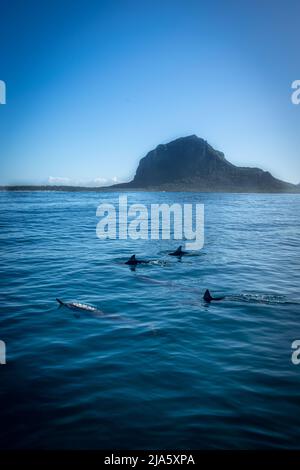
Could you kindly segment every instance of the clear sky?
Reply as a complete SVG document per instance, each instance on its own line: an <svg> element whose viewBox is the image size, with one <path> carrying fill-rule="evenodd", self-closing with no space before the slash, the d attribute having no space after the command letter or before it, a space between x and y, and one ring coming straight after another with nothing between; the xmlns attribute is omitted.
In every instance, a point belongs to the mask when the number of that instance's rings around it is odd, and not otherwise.
<svg viewBox="0 0 300 470"><path fill-rule="evenodd" d="M7 83L7 105L0 105L0 153L1 163L0 184L60 182L101 184L112 179L127 180L133 175L139 159L155 146L181 136L195 134L205 139L235 164L260 167L287 181L300 183L300 107L291 103L291 83L300 77L299 23L300 5L299 0L206 0L69 0L0 0L0 79Z"/></svg>

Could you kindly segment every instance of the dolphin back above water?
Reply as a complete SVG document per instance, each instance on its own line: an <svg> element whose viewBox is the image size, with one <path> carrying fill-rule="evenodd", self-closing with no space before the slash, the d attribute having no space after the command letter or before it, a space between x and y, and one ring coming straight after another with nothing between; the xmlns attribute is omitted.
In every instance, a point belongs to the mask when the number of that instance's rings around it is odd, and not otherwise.
<svg viewBox="0 0 300 470"><path fill-rule="evenodd" d="M182 256L186 254L186 252L182 250L182 246L180 246L173 252L169 253L169 255L174 256Z"/></svg>
<svg viewBox="0 0 300 470"><path fill-rule="evenodd" d="M125 262L125 264L133 266L136 266L138 264L145 264L149 263L149 261L143 260L138 260L136 257L136 255L132 255L129 259L129 260Z"/></svg>
<svg viewBox="0 0 300 470"><path fill-rule="evenodd" d="M77 302L65 302L57 298L57 302L62 306L64 306L71 309L77 310L91 312L93 312L96 313L101 311L95 307L90 305Z"/></svg>
<svg viewBox="0 0 300 470"><path fill-rule="evenodd" d="M207 288L204 294L203 298L206 302L217 301L223 300L226 297L212 297L209 290Z"/></svg>

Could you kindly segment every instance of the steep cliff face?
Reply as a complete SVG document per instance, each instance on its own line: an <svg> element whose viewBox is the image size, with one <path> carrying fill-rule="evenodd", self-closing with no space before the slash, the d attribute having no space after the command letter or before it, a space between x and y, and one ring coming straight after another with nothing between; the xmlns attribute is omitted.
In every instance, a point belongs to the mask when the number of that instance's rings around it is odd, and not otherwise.
<svg viewBox="0 0 300 470"><path fill-rule="evenodd" d="M193 135L175 140L165 145L160 145L155 149L149 152L140 162L135 175L133 182L139 184L159 184L170 183L187 179L212 175L226 167L227 164L230 165L225 159L223 154L213 149L207 142Z"/></svg>
<svg viewBox="0 0 300 470"><path fill-rule="evenodd" d="M115 186L141 189L176 190L244 192L282 192L297 191L297 186L276 179L269 173L257 168L237 167L226 160L223 153L216 150L205 141L195 135L177 139L165 145L160 145L150 152L140 160L134 179L129 183Z"/></svg>

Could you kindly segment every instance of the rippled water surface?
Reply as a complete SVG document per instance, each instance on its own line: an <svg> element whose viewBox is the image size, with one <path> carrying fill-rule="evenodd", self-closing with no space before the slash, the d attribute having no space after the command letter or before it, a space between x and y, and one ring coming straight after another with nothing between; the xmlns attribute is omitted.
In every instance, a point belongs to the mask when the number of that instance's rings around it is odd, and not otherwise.
<svg viewBox="0 0 300 470"><path fill-rule="evenodd" d="M203 250L179 260L167 255L179 245L178 241L101 240L96 237L96 208L102 202L117 203L118 193L2 192L0 196L1 295L0 338L7 344L7 365L0 365L0 446L6 448L137 448L207 449L300 448L300 367L291 363L291 342L300 338L299 195L264 195L149 193L132 193L128 195L129 203L205 203L205 244ZM57 304L55 298L91 304L101 311L78 313ZM123 263L133 254L154 261L131 270ZM205 304L201 297L207 287L215 295L226 297L223 301Z"/></svg>

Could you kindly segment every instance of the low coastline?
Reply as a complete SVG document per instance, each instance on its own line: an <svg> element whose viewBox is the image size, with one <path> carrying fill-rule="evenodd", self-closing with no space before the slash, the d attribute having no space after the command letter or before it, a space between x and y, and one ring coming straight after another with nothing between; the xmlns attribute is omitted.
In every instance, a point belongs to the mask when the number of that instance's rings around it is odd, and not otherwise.
<svg viewBox="0 0 300 470"><path fill-rule="evenodd" d="M46 185L11 185L7 186L0 186L0 191L5 192L186 192L209 193L218 193L241 194L300 194L300 189L296 186L283 191L276 191L264 190L248 191L242 188L240 190L234 189L236 190L225 189L219 190L214 188L210 189L206 188L202 190L192 187L176 185L172 186L162 186L142 188L128 187L122 187L122 185L116 185L105 187L63 186Z"/></svg>

